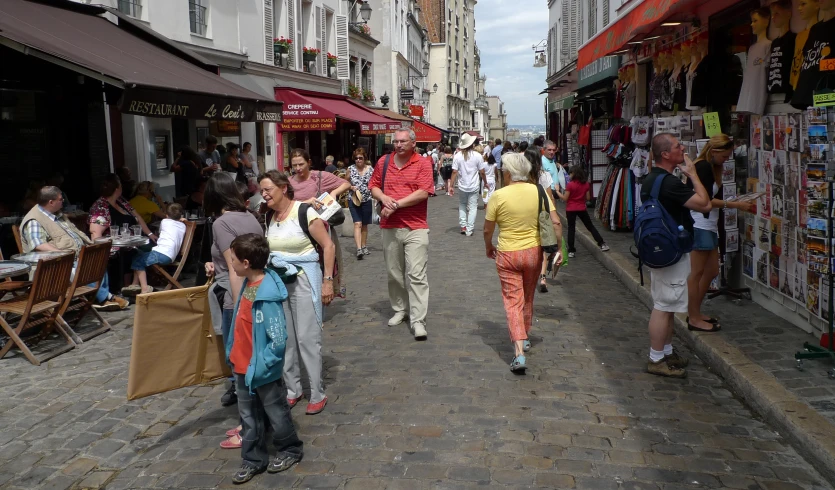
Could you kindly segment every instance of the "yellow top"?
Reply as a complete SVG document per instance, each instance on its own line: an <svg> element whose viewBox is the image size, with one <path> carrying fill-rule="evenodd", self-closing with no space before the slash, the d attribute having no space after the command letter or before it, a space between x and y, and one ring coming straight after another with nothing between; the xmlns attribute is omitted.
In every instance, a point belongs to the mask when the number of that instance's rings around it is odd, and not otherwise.
<svg viewBox="0 0 835 490"><path fill-rule="evenodd" d="M146 224L150 223L153 217L153 213L160 210L159 206L152 201L141 195L137 195L132 199L129 202L134 209L140 216Z"/></svg>
<svg viewBox="0 0 835 490"><path fill-rule="evenodd" d="M499 228L498 250L504 252L517 251L535 247L540 245L540 238L538 224L539 201L537 187L528 183L508 185L495 191L489 200L486 212L486 220L495 221ZM550 197L548 197L549 205L551 210L555 209Z"/></svg>
<svg viewBox="0 0 835 490"><path fill-rule="evenodd" d="M299 206L302 202L296 201L293 204L293 209L289 211L285 219L277 223L274 219L278 217L275 215L269 224L266 235L268 240L271 251L280 253L291 256L300 256L313 252L315 248L308 237L302 229L298 219ZM316 210L311 205L307 212L308 229L313 221L320 218Z"/></svg>
<svg viewBox="0 0 835 490"><path fill-rule="evenodd" d="M807 28L797 33L795 40L794 54L790 74L790 84L792 88L796 88L803 61L803 50L811 29Z"/></svg>

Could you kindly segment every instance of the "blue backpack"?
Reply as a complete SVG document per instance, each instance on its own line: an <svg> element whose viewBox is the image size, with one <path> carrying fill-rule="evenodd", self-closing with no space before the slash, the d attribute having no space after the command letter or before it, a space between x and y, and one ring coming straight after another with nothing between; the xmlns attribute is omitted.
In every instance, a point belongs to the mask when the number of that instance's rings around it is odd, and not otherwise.
<svg viewBox="0 0 835 490"><path fill-rule="evenodd" d="M652 268L663 268L676 264L683 256L692 250L693 242L692 236L684 230L679 230L679 226L662 205L658 199L662 183L669 175L663 175L655 179L649 198L642 203L634 223L634 238L638 253L632 253L639 259L639 270L641 274L641 284L643 285L642 265Z"/></svg>

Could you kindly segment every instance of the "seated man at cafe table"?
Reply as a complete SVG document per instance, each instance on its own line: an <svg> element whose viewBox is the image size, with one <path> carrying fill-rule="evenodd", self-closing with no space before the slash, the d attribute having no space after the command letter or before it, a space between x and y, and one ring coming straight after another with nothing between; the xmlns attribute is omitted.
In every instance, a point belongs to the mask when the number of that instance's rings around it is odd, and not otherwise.
<svg viewBox="0 0 835 490"><path fill-rule="evenodd" d="M53 186L46 186L41 188L38 194L37 203L23 218L21 228L21 240L24 252L71 251L77 254L82 246L93 243L90 239L66 218L61 210L63 206L63 198L60 188ZM110 293L108 275L105 274L96 296L97 304L93 306L100 311L115 311L127 308L130 304L125 299Z"/></svg>

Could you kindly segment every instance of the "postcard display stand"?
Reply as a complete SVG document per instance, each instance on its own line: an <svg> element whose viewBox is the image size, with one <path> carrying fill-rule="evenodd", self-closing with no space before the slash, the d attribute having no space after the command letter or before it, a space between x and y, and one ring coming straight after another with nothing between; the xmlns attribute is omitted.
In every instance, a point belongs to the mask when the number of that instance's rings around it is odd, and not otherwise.
<svg viewBox="0 0 835 490"><path fill-rule="evenodd" d="M804 306L811 313L827 322L828 332L822 335L818 346L805 342L802 350L794 354L798 369L803 370L804 359L831 359L835 365L835 337L833 333L833 247L832 216L835 167L832 151L835 108L815 107L781 121L781 116L765 116L761 121L759 134L753 135L752 144L760 144L763 150L758 161L753 159L753 165L759 164L757 190L766 192L757 203L756 223L753 229L746 231L746 238L751 233L756 243L743 266L754 267L745 273ZM789 159L782 159L776 149L770 152L764 150L779 145L777 141L784 132L790 134L786 140L800 152L789 151ZM835 367L829 370L829 377L835 380ZM785 121L791 129L786 131L779 126ZM791 130L798 131L798 137L791 137ZM749 192L753 185L749 178Z"/></svg>
<svg viewBox="0 0 835 490"><path fill-rule="evenodd" d="M738 211L729 208L720 210L721 229L723 233L719 237L724 241L720 243L720 274L708 291L708 300L719 296L726 295L736 299L751 299L749 288L735 288L729 287L727 278L729 265L733 262L733 258L739 251ZM737 190L735 182L736 172L736 163L734 158L730 158L723 163L722 176L722 195L725 200L737 200ZM700 142L705 140L701 140L697 143L697 147L701 148Z"/></svg>

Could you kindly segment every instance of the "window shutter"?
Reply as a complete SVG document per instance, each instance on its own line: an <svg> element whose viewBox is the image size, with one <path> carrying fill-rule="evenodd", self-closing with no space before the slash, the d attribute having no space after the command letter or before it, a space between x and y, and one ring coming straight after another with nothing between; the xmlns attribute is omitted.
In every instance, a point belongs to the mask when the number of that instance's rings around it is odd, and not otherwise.
<svg viewBox="0 0 835 490"><path fill-rule="evenodd" d="M323 23L321 18L322 16L322 7L316 6L314 10L314 30L315 46L320 52L314 65L313 73L322 74L324 72L322 60L327 58L323 50L322 35L322 31Z"/></svg>
<svg viewBox="0 0 835 490"><path fill-rule="evenodd" d="M275 37L274 33L273 16L273 0L264 0L264 25L265 47L265 63L269 65L274 64L273 39Z"/></svg>
<svg viewBox="0 0 835 490"><path fill-rule="evenodd" d="M299 0L292 0L295 5L297 17L295 24L296 29L295 32L295 39L294 43L296 47L294 52L298 60L303 60L303 49L307 41L303 35L303 25L310 20L304 17L304 10L302 2ZM302 62L297 63L298 70L303 71Z"/></svg>
<svg viewBox="0 0 835 490"><path fill-rule="evenodd" d="M287 0L287 7L288 29L288 38L292 39L293 41L288 53L288 68L297 69L296 64L296 52L298 48L298 42L299 40L296 35L295 10L296 0Z"/></svg>
<svg viewBox="0 0 835 490"><path fill-rule="evenodd" d="M320 28L321 48L320 60L322 68L322 72L324 76L328 76L328 67L327 52L329 51L328 40L327 11L322 7L320 17Z"/></svg>
<svg viewBox="0 0 835 490"><path fill-rule="evenodd" d="M345 15L335 15L336 33L336 49L338 58L337 65L337 78L340 80L348 80L350 77L349 54L348 23L348 17Z"/></svg>
<svg viewBox="0 0 835 490"><path fill-rule="evenodd" d="M569 4L568 0L563 0L562 3L561 26L560 45L560 52L563 57L567 57L569 53L569 48L570 40L569 42L570 30L570 17Z"/></svg>
<svg viewBox="0 0 835 490"><path fill-rule="evenodd" d="M576 59L579 45L580 33L580 27L582 23L580 7L582 6L579 1L575 0L570 2L570 38L568 55L571 60Z"/></svg>
<svg viewBox="0 0 835 490"><path fill-rule="evenodd" d="M609 1L607 0L603 0L603 14L602 27L606 27L609 23L610 20L609 15L610 17L609 10Z"/></svg>

